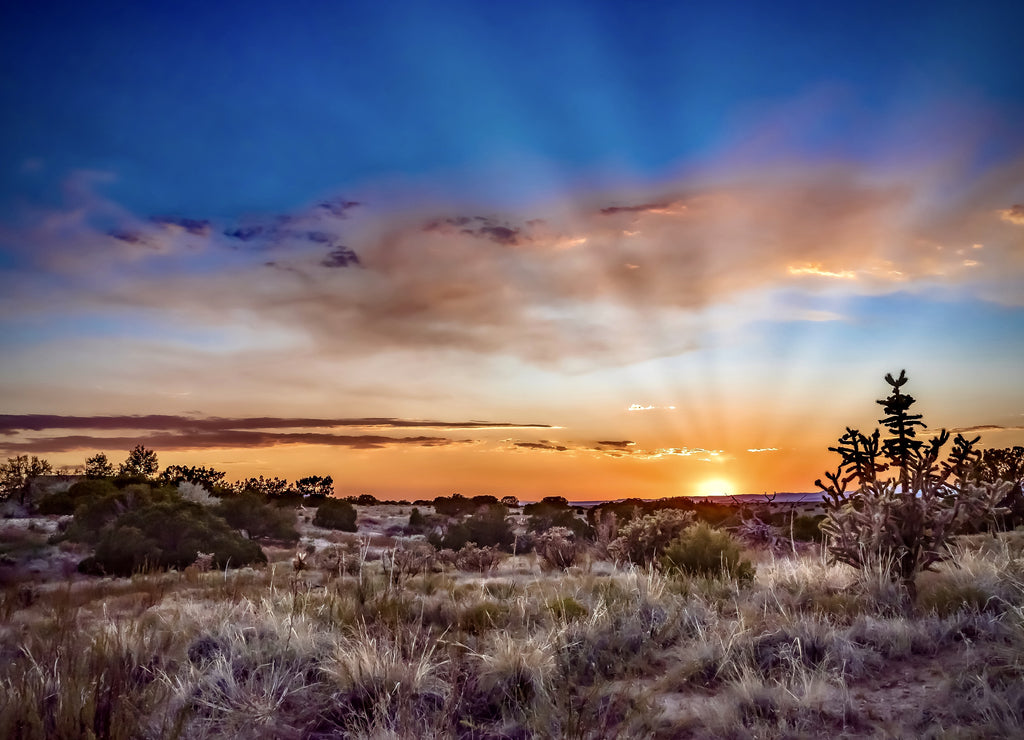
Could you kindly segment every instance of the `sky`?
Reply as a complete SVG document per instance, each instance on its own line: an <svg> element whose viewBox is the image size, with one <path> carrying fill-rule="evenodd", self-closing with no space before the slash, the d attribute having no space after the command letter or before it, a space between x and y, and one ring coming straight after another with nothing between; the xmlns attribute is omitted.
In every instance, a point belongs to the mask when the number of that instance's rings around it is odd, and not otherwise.
<svg viewBox="0 0 1024 740"><path fill-rule="evenodd" d="M209 465L229 477L332 475L339 494L411 499L456 493L578 500L814 490L814 480L837 463L829 448L848 426L875 429L888 373L905 369L929 430L956 429L992 448L1024 443L1024 213L1024 5L1014 2L803 3L519 2L60 3L41 1L6 9L0 42L0 457L32 453L71 466L102 450L117 463L138 443L157 451L161 464Z"/></svg>

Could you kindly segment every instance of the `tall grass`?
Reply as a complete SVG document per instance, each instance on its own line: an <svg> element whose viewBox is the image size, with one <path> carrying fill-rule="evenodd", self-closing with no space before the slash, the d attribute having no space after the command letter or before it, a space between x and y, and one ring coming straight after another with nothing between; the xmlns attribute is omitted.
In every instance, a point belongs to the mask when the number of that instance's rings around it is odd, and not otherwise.
<svg viewBox="0 0 1024 740"><path fill-rule="evenodd" d="M919 605L912 613L881 571L829 564L815 551L785 556L745 551L757 565L753 580L738 581L713 573L664 572L649 564L552 571L527 555L501 561L483 572L418 561L406 569L392 553L373 561L365 542L321 558L314 552L297 572L283 553L262 569L176 573L34 585L27 596L14 584L0 592L0 738L422 737L781 737L911 735L1007 736L1022 720L1024 632L1024 563L1010 541L965 541L957 557L921 579ZM921 691L936 704L881 720L885 675L908 679L907 666L918 666L932 677Z"/></svg>

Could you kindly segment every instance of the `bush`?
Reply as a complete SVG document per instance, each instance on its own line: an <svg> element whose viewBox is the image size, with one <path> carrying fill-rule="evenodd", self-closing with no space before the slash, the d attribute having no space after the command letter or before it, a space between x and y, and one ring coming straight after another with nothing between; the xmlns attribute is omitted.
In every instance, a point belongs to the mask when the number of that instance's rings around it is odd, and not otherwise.
<svg viewBox="0 0 1024 740"><path fill-rule="evenodd" d="M256 544L239 536L223 521L198 504L180 501L147 504L126 513L104 530L98 541L95 555L81 562L78 569L85 573L127 576L144 569L184 568L196 561L199 552L212 553L212 562L219 568L266 562L266 556Z"/></svg>
<svg viewBox="0 0 1024 740"><path fill-rule="evenodd" d="M724 575L741 580L748 580L753 577L754 572L753 565L748 560L741 560L740 546L734 538L726 531L715 529L705 523L701 522L688 528L666 547L661 562L662 568L667 572L680 572L690 575L716 577Z"/></svg>
<svg viewBox="0 0 1024 740"><path fill-rule="evenodd" d="M582 548L571 530L563 527L554 527L536 535L533 543L534 549L546 569L567 569L575 564L581 554Z"/></svg>
<svg viewBox="0 0 1024 740"><path fill-rule="evenodd" d="M442 536L429 538L434 547L458 550L470 543L474 543L481 547L496 547L510 552L515 542L515 535L506 517L504 507L499 504L488 507L462 521L450 525Z"/></svg>
<svg viewBox="0 0 1024 740"><path fill-rule="evenodd" d="M314 525L330 529L351 532L357 531L357 513L353 505L347 501L335 499L327 499L317 507L317 512L313 520Z"/></svg>
<svg viewBox="0 0 1024 740"><path fill-rule="evenodd" d="M250 539L270 539L294 542L298 540L299 536L295 526L295 515L293 511L276 507L269 504L264 497L249 493L224 499L212 510L236 529L245 531Z"/></svg>
<svg viewBox="0 0 1024 740"><path fill-rule="evenodd" d="M816 515L814 516L802 515L795 518L792 523L792 539L799 541L814 542L821 542L824 538L824 533L820 527L821 523L826 519L825 515Z"/></svg>
<svg viewBox="0 0 1024 740"><path fill-rule="evenodd" d="M646 565L656 562L666 548L693 520L692 512L673 509L663 509L641 517L635 518L625 523L619 530L619 535L609 546L610 553L615 557L640 565Z"/></svg>
<svg viewBox="0 0 1024 740"><path fill-rule="evenodd" d="M549 496L537 502L524 505L523 512L528 515L527 528L530 532L542 532L557 526L569 529L578 537L593 538L593 529L586 521L577 516L576 511L570 507L565 498L560 496Z"/></svg>

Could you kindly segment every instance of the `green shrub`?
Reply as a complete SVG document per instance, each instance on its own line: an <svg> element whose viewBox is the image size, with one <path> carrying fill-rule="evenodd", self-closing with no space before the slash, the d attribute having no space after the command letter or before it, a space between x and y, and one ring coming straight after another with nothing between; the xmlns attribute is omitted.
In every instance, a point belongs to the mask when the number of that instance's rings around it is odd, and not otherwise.
<svg viewBox="0 0 1024 740"><path fill-rule="evenodd" d="M545 604L546 609L550 611L558 620L568 622L577 620L587 616L589 612L587 608L573 597L569 596L563 596L550 599Z"/></svg>
<svg viewBox="0 0 1024 740"><path fill-rule="evenodd" d="M667 572L680 572L690 575L717 577L723 575L740 580L748 580L753 577L753 565L747 560L741 560L740 544L727 532L713 528L703 521L688 528L668 545L661 560L662 567Z"/></svg>
<svg viewBox="0 0 1024 740"><path fill-rule="evenodd" d="M39 502L37 506L38 512L43 515L60 515L73 514L76 507L75 501L66 490L45 495Z"/></svg>
<svg viewBox="0 0 1024 740"><path fill-rule="evenodd" d="M195 561L200 551L213 554L213 563L218 568L266 562L266 557L258 545L238 535L222 520L200 505L180 500L172 502L161 502L144 505L122 515L104 529L98 540L95 555L81 562L78 569L85 573L127 576L144 569L184 568Z"/></svg>
<svg viewBox="0 0 1024 740"><path fill-rule="evenodd" d="M481 547L496 547L510 552L515 542L515 534L506 516L504 507L499 504L487 507L462 521L451 524L441 537L428 538L435 547L455 550L459 550L472 542Z"/></svg>
<svg viewBox="0 0 1024 740"><path fill-rule="evenodd" d="M808 515L796 516L791 525L792 539L799 541L812 542L822 542L824 538L824 533L820 528L820 524L826 519L825 515L808 516Z"/></svg>
<svg viewBox="0 0 1024 740"><path fill-rule="evenodd" d="M263 496L249 493L239 495L223 499L213 511L236 529L244 530L250 539L269 539L293 542L298 540L299 536L295 526L295 515L292 510L279 508L269 504Z"/></svg>
<svg viewBox="0 0 1024 740"><path fill-rule="evenodd" d="M116 494L118 490L109 480L88 479L77 482L67 490L46 495L39 502L39 513L46 515L54 515L73 514L79 505L96 499L100 499L112 494Z"/></svg>
<svg viewBox="0 0 1024 740"><path fill-rule="evenodd" d="M670 542L693 522L693 513L674 509L662 509L641 517L635 518L625 523L619 530L619 536L609 545L609 551L614 557L626 560L634 564L647 565L656 562Z"/></svg>
<svg viewBox="0 0 1024 740"><path fill-rule="evenodd" d="M357 513L353 505L349 502L337 499L328 499L319 505L313 523L314 525L331 529L350 532L355 532L357 528L356 521Z"/></svg>

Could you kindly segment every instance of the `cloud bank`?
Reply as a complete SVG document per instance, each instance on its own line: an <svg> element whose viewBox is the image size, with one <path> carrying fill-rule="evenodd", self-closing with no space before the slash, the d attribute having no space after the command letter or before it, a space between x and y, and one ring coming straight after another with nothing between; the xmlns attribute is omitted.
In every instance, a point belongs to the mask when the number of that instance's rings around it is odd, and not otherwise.
<svg viewBox="0 0 1024 740"><path fill-rule="evenodd" d="M515 358L544 367L576 362L585 367L615 365L683 352L699 345L703 333L754 320L801 320L779 296L868 295L941 291L1009 305L1024 304L1019 286L1024 278L1024 160L986 172L952 194L938 190L933 176L877 172L851 165L794 168L668 183L657 191L587 194L520 211L494 214L451 207L395 210L341 198L298 211L237 224L222 224L185 216L140 217L97 194L103 177L85 172L69 180L65 208L33 213L19 226L5 227L0 238L18 266L3 273L0 307L23 314L76 311L105 317L140 313L200 327L248 325L291 334L338 358L396 351L443 351ZM740 301L756 309L736 316Z"/></svg>

